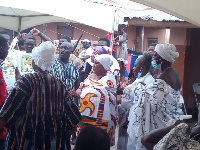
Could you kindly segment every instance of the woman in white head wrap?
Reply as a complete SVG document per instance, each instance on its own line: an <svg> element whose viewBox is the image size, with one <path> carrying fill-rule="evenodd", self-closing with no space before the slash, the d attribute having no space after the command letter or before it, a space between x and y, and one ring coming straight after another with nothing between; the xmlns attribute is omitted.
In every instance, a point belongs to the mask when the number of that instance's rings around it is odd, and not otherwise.
<svg viewBox="0 0 200 150"><path fill-rule="evenodd" d="M135 98L136 102L137 100L137 105L133 105L130 110L129 115L129 123L127 131L129 135L127 150L140 150L145 149L141 143L141 138L146 134L155 129L162 128L168 126L170 121L173 119L177 120L182 119L183 111L182 113L181 105L179 102L180 97L181 85L181 81L178 75L175 70L170 65L175 61L174 59L178 57L178 52L176 52L176 47L172 44L157 44L155 48L155 53L153 58L152 65L155 69L160 69L160 74L155 81L144 89L140 89L140 91L136 89L134 92L139 94Z"/></svg>
<svg viewBox="0 0 200 150"><path fill-rule="evenodd" d="M110 140L111 147L115 143L114 139L116 123L116 116L115 112L116 104L116 81L114 75L110 74L106 74L108 73L106 72L110 70L110 66L114 63L112 61L112 57L108 54L103 54L95 57L95 59L93 67L93 72L87 77L83 83L76 92L76 97L80 97L80 101L79 110L83 118L79 124L78 129L79 132L84 126L89 125L94 125L103 129L107 131L109 135L111 142ZM71 92L70 94L74 96Z"/></svg>
<svg viewBox="0 0 200 150"><path fill-rule="evenodd" d="M179 53L177 52L176 51L176 47L172 44L157 44L155 48L155 52L152 63L152 66L158 69L160 69L161 72L159 76L156 78L164 80L167 84L168 84L176 91L180 90L181 88L181 81L178 75L175 70L171 67L171 64L174 63L175 59L175 58L179 57Z"/></svg>

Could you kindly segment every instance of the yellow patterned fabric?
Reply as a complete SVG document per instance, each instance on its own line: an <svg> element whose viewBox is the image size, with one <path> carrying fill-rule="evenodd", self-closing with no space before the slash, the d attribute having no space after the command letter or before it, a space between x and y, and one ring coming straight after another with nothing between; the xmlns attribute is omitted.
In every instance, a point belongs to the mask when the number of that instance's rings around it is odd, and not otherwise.
<svg viewBox="0 0 200 150"><path fill-rule="evenodd" d="M80 97L80 101L79 110L83 118L79 124L78 128L78 132L79 131L83 128L88 125L94 125L103 129L106 130L110 137L111 141L111 145L114 145L115 141L114 142L115 137L116 117L116 82L114 76L111 74L101 78L101 79L97 81L92 79L93 78L88 78L84 81L83 86L83 88Z"/></svg>

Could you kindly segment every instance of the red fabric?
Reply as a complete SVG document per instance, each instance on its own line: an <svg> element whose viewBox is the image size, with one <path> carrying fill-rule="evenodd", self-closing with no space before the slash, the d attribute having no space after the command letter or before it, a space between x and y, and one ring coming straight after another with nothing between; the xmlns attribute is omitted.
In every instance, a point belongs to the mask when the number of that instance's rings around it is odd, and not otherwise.
<svg viewBox="0 0 200 150"><path fill-rule="evenodd" d="M128 63L129 64L125 65L127 72L128 73L130 73L131 63L132 55L128 55Z"/></svg>
<svg viewBox="0 0 200 150"><path fill-rule="evenodd" d="M6 138L5 137L7 132L5 126L4 128L3 126L2 131L0 134L0 139Z"/></svg>
<svg viewBox="0 0 200 150"><path fill-rule="evenodd" d="M5 81L3 77L3 73L1 69L0 70L0 81L1 79L0 84L0 109L2 106L4 102L5 104L6 96L6 85ZM0 139L1 139L5 138L6 134L6 128L4 127L1 129L3 130L0 134Z"/></svg>
<svg viewBox="0 0 200 150"><path fill-rule="evenodd" d="M108 32L106 35L106 38L110 40L111 36L110 32L109 34ZM113 46L112 51L115 51L115 46ZM114 43L114 34L112 38L113 40Z"/></svg>
<svg viewBox="0 0 200 150"><path fill-rule="evenodd" d="M0 79L1 81L0 82L2 82L2 84L0 84L0 108L1 108L3 103L5 102L6 94L6 85L5 81L3 77L3 73L1 69L0 70Z"/></svg>

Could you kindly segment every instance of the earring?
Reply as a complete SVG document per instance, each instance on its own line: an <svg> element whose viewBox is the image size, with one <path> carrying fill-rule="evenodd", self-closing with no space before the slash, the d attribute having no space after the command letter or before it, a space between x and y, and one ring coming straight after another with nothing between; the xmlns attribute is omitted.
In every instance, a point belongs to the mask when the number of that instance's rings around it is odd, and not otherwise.
<svg viewBox="0 0 200 150"><path fill-rule="evenodd" d="M161 58L159 60L161 65L163 62Z"/></svg>
<svg viewBox="0 0 200 150"><path fill-rule="evenodd" d="M141 66L140 72L142 73L143 70Z"/></svg>

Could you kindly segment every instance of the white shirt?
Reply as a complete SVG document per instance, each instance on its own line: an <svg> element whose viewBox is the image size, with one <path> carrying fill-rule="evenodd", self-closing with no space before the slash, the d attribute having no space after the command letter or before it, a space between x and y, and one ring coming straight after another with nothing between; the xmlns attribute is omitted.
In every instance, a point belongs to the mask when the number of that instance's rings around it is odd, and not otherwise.
<svg viewBox="0 0 200 150"><path fill-rule="evenodd" d="M8 54L5 60L4 61L2 66L3 74L7 87L7 91L9 92L12 88L15 82L15 69L17 66L17 50L9 50Z"/></svg>
<svg viewBox="0 0 200 150"><path fill-rule="evenodd" d="M87 55L91 56L93 54L94 50L90 47L84 51L86 51L86 57Z"/></svg>

